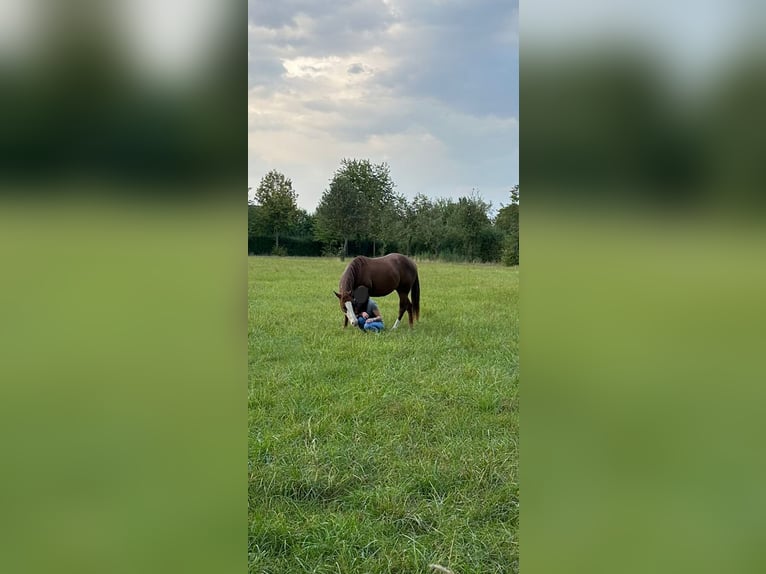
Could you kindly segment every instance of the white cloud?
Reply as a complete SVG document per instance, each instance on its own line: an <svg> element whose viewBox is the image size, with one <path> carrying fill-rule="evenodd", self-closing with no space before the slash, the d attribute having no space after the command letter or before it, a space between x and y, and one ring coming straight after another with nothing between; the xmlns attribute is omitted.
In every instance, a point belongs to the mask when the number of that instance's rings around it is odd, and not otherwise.
<svg viewBox="0 0 766 574"><path fill-rule="evenodd" d="M390 19L375 29L371 24L358 29L348 23L362 18L356 11L352 15L328 3L326 11L311 18L298 13L290 19L281 12L272 28L250 24L250 83L248 97L249 186L256 186L267 170L278 169L293 180L300 206L312 212L343 157L367 158L374 162L388 161L397 190L412 198L417 192L441 197L464 195L477 188L496 205L508 200L508 189L518 181L518 119L503 111L505 95L517 89L517 77L498 77L497 57L492 49L515 51L515 10L471 17L473 28L498 20L481 43L462 31L467 12L465 6L445 6L432 14L420 6L417 18L405 12L412 7L397 0L383 0ZM471 83L467 92L453 91L462 81ZM493 4L494 0L482 0L479 7ZM457 11L445 15L447 8Z"/></svg>
<svg viewBox="0 0 766 574"><path fill-rule="evenodd" d="M374 82L377 75L388 70L392 67L388 57L377 47L365 53L358 53L345 56L332 56L319 58L302 56L281 59L284 70L284 85L288 88L299 89L304 99L325 99L329 101L352 100L374 97ZM349 71L353 68L354 72Z"/></svg>
<svg viewBox="0 0 766 574"><path fill-rule="evenodd" d="M310 38L314 32L314 21L306 15L299 13L294 16L291 23L277 28L273 28L256 23L248 22L248 34L251 40L257 43L277 44Z"/></svg>

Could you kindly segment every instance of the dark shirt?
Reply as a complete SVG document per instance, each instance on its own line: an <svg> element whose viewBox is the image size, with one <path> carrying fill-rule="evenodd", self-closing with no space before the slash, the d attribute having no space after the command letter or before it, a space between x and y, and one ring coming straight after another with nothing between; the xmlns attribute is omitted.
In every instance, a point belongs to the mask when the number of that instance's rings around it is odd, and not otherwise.
<svg viewBox="0 0 766 574"><path fill-rule="evenodd" d="M366 311L371 318L372 318L376 317L376 313L379 313L379 309L377 305L372 299L368 299L366 310ZM382 319L377 319L380 320Z"/></svg>

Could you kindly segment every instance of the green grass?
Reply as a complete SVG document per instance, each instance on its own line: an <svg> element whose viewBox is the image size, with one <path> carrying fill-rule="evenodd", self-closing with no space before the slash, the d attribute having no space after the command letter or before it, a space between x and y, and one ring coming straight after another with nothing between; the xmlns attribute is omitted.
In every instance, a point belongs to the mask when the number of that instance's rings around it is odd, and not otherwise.
<svg viewBox="0 0 766 574"><path fill-rule="evenodd" d="M497 266L419 262L421 286L421 319L410 332L404 316L400 329L390 331L399 308L396 293L377 300L387 327L380 335L342 327L343 315L333 292L347 263L332 259L250 257L249 262L249 571L255 573L430 573L429 564L437 563L459 574L518 572L518 269Z"/></svg>

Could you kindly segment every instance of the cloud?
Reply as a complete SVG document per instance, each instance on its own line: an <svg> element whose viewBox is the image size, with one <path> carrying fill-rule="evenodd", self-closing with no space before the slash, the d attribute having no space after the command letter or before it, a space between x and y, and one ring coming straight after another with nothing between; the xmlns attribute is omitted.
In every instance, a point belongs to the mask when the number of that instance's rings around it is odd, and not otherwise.
<svg viewBox="0 0 766 574"><path fill-rule="evenodd" d="M396 71L383 81L403 94L436 97L448 104L476 114L518 115L518 10L510 7L508 2L478 1L470 3L445 3L442 8L426 11L422 4L414 18L391 29L391 53L401 64Z"/></svg>
<svg viewBox="0 0 766 574"><path fill-rule="evenodd" d="M248 94L249 185L254 186L269 169L278 169L293 179L301 206L312 212L342 157L366 157L375 162L387 161L399 191L410 197L419 192L434 196L462 196L477 187L493 203L507 202L508 191L518 180L518 59L517 10L513 4L491 0L404 3L397 0L349 2L304 2L290 0L278 3L250 3L249 25Z"/></svg>

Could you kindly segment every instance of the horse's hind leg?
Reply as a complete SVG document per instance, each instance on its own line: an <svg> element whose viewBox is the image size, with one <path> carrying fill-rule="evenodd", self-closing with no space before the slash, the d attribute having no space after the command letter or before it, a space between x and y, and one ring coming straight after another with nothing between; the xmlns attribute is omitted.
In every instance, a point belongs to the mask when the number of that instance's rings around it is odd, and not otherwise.
<svg viewBox="0 0 766 574"><path fill-rule="evenodd" d="M411 329L413 324L412 315L412 305L408 298L406 293L399 293L400 300L399 305L399 312L398 317L392 329L392 330L397 328L405 312L408 312L409 316L409 322Z"/></svg>
<svg viewBox="0 0 766 574"><path fill-rule="evenodd" d="M395 330L399 325L401 319L404 313L404 308L402 307L402 303L400 299L400 301L399 312L398 317L394 324L391 330Z"/></svg>

